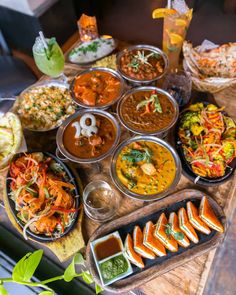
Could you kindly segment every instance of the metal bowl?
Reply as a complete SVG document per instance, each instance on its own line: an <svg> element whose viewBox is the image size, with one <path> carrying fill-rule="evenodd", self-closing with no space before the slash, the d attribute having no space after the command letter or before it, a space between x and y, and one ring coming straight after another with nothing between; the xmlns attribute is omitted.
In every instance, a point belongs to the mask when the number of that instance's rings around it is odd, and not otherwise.
<svg viewBox="0 0 236 295"><path fill-rule="evenodd" d="M18 109L18 103L21 99L23 94L30 91L35 88L42 87L49 87L54 86L63 89L68 89L69 91L69 84L65 82L59 80L49 79L51 80L40 81L30 86L21 92L19 96L17 97L16 101L13 106L13 109L12 107L13 112L17 113ZM31 131L38 132L44 132L54 130L58 128L61 124L63 122L59 122L61 123L59 124L47 129L35 129L24 126L24 129Z"/></svg>
<svg viewBox="0 0 236 295"><path fill-rule="evenodd" d="M119 142L120 136L120 127L116 119L109 113L105 111L97 109L82 109L84 110L80 110L71 116L66 120L63 123L59 128L57 132L56 138L57 146L60 152L68 159L74 162L79 163L92 163L100 161L107 157L112 153ZM81 116L86 113L88 113L97 114L105 117L111 121L115 129L116 135L115 140L111 148L105 153L95 158L80 158L73 155L65 148L63 141L63 135L65 130L69 123L79 116Z"/></svg>
<svg viewBox="0 0 236 295"><path fill-rule="evenodd" d="M116 62L118 71L123 77L124 78L130 82L135 85L147 85L151 84L156 81L162 78L166 73L168 69L169 63L167 55L160 49L156 47L149 45L136 45L126 48L117 54ZM122 70L120 65L121 63L120 61L123 55L128 51L132 51L134 50L148 50L155 53L159 54L163 58L165 65L164 70L162 74L152 79L147 80L149 79L144 80L136 79L129 76L125 73Z"/></svg>
<svg viewBox="0 0 236 295"><path fill-rule="evenodd" d="M126 195L131 198L143 201L151 201L158 200L168 195L175 188L179 181L181 176L181 171L182 169L180 160L177 153L176 152L167 142L163 140L153 136L136 136L122 142L116 149L114 153L112 158L110 171L112 180L119 190ZM166 190L161 192L157 194L148 195L138 194L129 190L126 186L125 187L119 179L116 172L116 162L119 155L123 148L133 142L137 142L138 141L146 141L153 142L162 146L166 148L172 155L174 159L176 168L176 172L175 177L172 183Z"/></svg>
<svg viewBox="0 0 236 295"><path fill-rule="evenodd" d="M124 79L122 77L118 72L112 69L104 67L97 67L93 68L90 68L83 71L76 75L72 81L70 87L70 91L72 98L76 104L80 106L80 107L87 108L106 109L117 102L121 97L124 91L125 85ZM114 100L106 104L100 105L91 106L83 103L83 102L76 98L74 91L74 85L77 78L85 74L92 72L97 72L97 71L101 72L105 72L110 74L118 79L121 85L121 89L119 94L118 96L114 98Z"/></svg>
<svg viewBox="0 0 236 295"><path fill-rule="evenodd" d="M173 97L167 92L166 91L156 87L150 86L141 86L143 87L139 87L128 90L123 96L119 102L117 106L117 112L119 119L123 126L132 132L136 134L145 135L155 135L161 138L165 135L168 130L175 124L178 118L179 112L179 108L177 103ZM172 120L169 125L164 128L157 131L148 132L146 131L140 131L133 128L129 126L122 116L121 111L122 106L125 102L127 98L131 95L141 91L156 91L156 92L166 96L172 104L174 108L174 116Z"/></svg>

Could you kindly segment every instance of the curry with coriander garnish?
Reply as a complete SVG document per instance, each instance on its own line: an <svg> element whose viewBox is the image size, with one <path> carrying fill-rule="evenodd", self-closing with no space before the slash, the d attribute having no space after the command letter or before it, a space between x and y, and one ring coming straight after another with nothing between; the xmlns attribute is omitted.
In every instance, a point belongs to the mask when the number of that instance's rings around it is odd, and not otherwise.
<svg viewBox="0 0 236 295"><path fill-rule="evenodd" d="M116 163L116 173L120 182L132 192L144 195L152 195L157 194L166 190L170 187L174 180L176 175L176 166L175 161L171 153L168 149L161 145L151 141L137 141L129 144L123 148L118 156Z"/></svg>
<svg viewBox="0 0 236 295"><path fill-rule="evenodd" d="M167 131L172 125L176 122L178 114L178 107L176 103L172 97L167 93L159 88L153 87L140 87L133 89L129 90L123 97L119 103L117 112L119 116L121 122L124 126L130 130L135 133L142 134L156 134Z"/></svg>
<svg viewBox="0 0 236 295"><path fill-rule="evenodd" d="M142 48L138 49L130 50L124 50L124 54L120 59L120 70L126 75L130 77L141 81L144 80L150 80L154 79L159 76L161 76L164 72L165 66L165 62L161 54L158 53L158 52Z"/></svg>

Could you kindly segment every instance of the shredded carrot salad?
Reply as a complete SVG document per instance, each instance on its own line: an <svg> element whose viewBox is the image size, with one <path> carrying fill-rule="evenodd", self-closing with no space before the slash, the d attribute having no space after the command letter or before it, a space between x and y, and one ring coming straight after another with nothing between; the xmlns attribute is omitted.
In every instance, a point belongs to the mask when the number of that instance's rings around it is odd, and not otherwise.
<svg viewBox="0 0 236 295"><path fill-rule="evenodd" d="M17 217L22 221L25 226L23 232L26 236L26 229L29 228L33 233L42 234L55 237L59 237L71 223L74 219L75 212L79 209L75 208L75 186L69 182L68 176L61 165L50 157L46 156L42 153L31 153L29 154L25 154L14 160L10 166L10 175L9 180L11 181L10 186L11 191L10 194L11 198L15 203L15 207L18 212Z"/></svg>
<svg viewBox="0 0 236 295"><path fill-rule="evenodd" d="M205 106L201 103L197 103L192 105L185 111L181 117L178 134L183 147L186 160L190 163L194 173L203 177L214 178L224 176L227 167L236 157L236 126L233 120L222 112L225 107L219 108L212 104Z"/></svg>

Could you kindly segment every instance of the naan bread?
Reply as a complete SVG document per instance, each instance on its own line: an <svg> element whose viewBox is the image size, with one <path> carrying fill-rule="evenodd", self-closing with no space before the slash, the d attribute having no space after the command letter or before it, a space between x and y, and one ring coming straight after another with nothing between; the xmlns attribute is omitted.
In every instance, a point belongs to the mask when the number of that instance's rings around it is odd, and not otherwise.
<svg viewBox="0 0 236 295"><path fill-rule="evenodd" d="M193 48L192 44L185 41L183 45L183 53L187 64L190 69L194 72L199 71L199 76L210 77L235 78L236 78L236 43L230 43L222 45L212 49L201 52L198 51L197 48Z"/></svg>
<svg viewBox="0 0 236 295"><path fill-rule="evenodd" d="M4 115L5 116L0 117L0 169L4 168L18 150L20 148L23 137L23 135L21 123L17 115L13 113L9 112Z"/></svg>

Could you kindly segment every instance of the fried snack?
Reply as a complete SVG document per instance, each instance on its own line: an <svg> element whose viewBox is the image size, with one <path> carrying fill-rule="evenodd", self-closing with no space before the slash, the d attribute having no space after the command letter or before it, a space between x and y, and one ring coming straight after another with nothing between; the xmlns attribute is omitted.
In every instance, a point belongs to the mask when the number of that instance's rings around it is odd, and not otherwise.
<svg viewBox="0 0 236 295"><path fill-rule="evenodd" d="M183 238L181 239L176 239L179 245L186 248L187 247L190 245L190 242L188 238L184 234L180 228L179 225L177 214L174 212L172 212L169 217L168 223L170 224L171 230L171 234L175 240L175 235L181 233L183 234Z"/></svg>
<svg viewBox="0 0 236 295"><path fill-rule="evenodd" d="M190 200L188 203L187 201L187 212L189 220L193 227L203 233L209 235L211 231L209 227L207 226L205 222L204 223L200 217L199 218L199 214L198 210Z"/></svg>
<svg viewBox="0 0 236 295"><path fill-rule="evenodd" d="M133 235L134 245L134 250L143 257L145 258L154 259L156 257L153 251L152 251L143 244L143 234L139 226L136 225L134 229Z"/></svg>
<svg viewBox="0 0 236 295"><path fill-rule="evenodd" d="M164 213L162 213L159 218L157 222L156 231L155 229L154 235L167 249L173 252L179 251L178 250L178 245L175 239L170 235L168 236L166 232L167 219Z"/></svg>
<svg viewBox="0 0 236 295"><path fill-rule="evenodd" d="M199 210L200 216L200 218L211 228L222 233L224 232L224 228L220 221L219 221L209 203L208 199L204 196L201 201Z"/></svg>
<svg viewBox="0 0 236 295"><path fill-rule="evenodd" d="M199 242L199 239L197 234L192 226L189 221L187 216L187 212L186 212L185 208L181 208L180 210L179 208L178 214L179 224L180 228L187 236L192 242L197 243Z"/></svg>
<svg viewBox="0 0 236 295"><path fill-rule="evenodd" d="M125 241L125 247L128 258L133 264L140 268L144 268L144 264L141 256L137 253L135 251L133 247L133 242L132 238L130 234L128 234Z"/></svg>
<svg viewBox="0 0 236 295"><path fill-rule="evenodd" d="M158 256L165 256L166 254L166 250L162 243L154 236L155 227L151 221L150 221L146 223L146 224L143 231L144 237L143 244L151 250Z"/></svg>

